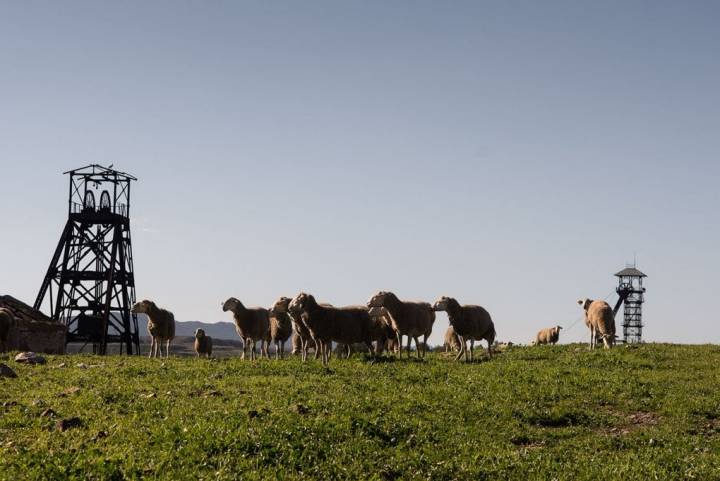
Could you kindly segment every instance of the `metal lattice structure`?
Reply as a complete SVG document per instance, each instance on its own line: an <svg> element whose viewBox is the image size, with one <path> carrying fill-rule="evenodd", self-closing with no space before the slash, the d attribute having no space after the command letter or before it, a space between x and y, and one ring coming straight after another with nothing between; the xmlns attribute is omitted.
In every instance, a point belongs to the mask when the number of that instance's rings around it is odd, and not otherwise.
<svg viewBox="0 0 720 481"><path fill-rule="evenodd" d="M643 278L648 277L633 265L631 265L614 275L619 278L619 284L616 290L619 296L618 301L613 311L616 315L621 305L624 304L623 330L623 341L626 343L638 343L642 342L642 331L643 327L642 312L642 305L644 302L644 295L646 290L643 286Z"/></svg>
<svg viewBox="0 0 720 481"><path fill-rule="evenodd" d="M106 355L108 343L120 343L120 353L139 354L139 337L137 316L130 311L135 299L135 286L130 228L130 182L138 180L128 174L94 164L67 172L69 176L69 195L68 218L35 302L35 309L41 310L44 306L52 319L67 325L67 342L92 344L94 353Z"/></svg>

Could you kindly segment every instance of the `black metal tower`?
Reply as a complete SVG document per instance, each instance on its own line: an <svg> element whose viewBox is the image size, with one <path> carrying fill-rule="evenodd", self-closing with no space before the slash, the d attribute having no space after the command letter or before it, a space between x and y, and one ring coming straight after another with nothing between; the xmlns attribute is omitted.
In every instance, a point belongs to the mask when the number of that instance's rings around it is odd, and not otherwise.
<svg viewBox="0 0 720 481"><path fill-rule="evenodd" d="M643 278L648 277L633 265L631 265L614 275L619 278L619 284L616 290L619 296L619 298L613 311L616 315L620 307L624 302L623 337L624 343L638 343L642 342L642 330L643 326L642 317L642 305L644 301L644 294L646 290L643 286Z"/></svg>
<svg viewBox="0 0 720 481"><path fill-rule="evenodd" d="M135 287L130 230L130 183L138 179L125 173L94 164L67 172L69 176L69 196L68 219L35 302L34 308L41 309L44 303L51 318L68 326L67 342L93 343L93 353L106 354L108 343L120 343L120 353L139 354L138 317L130 311L135 299Z"/></svg>

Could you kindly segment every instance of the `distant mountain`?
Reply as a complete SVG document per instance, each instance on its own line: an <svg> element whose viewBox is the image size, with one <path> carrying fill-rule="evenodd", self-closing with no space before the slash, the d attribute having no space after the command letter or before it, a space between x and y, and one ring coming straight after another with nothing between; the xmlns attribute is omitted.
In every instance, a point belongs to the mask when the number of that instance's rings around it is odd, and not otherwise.
<svg viewBox="0 0 720 481"><path fill-rule="evenodd" d="M205 330L205 334L215 339L240 340L235 328L234 323L229 322L207 323L196 321L190 321L184 322L180 321L176 321L176 336L180 337L185 336L193 336L196 329L201 328ZM147 317L141 313L138 317L138 321L141 337L147 336Z"/></svg>
<svg viewBox="0 0 720 481"><path fill-rule="evenodd" d="M203 329L207 335L215 339L223 339L239 341L239 337L235 329L234 323L227 322L209 323L205 323L197 321L189 321L185 322L176 322L176 336L194 336L195 330L199 328Z"/></svg>

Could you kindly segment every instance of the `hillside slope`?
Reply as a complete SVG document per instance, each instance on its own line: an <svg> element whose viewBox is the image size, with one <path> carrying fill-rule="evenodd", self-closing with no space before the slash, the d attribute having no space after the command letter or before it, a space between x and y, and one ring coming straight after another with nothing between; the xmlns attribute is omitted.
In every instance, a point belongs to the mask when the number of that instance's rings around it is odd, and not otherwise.
<svg viewBox="0 0 720 481"><path fill-rule="evenodd" d="M720 478L720 352L719 346L647 345L589 352L583 345L513 348L491 360L472 364L454 363L442 354L432 354L426 362L387 360L371 364L359 355L347 361L333 358L329 371L313 361L304 364L297 360L248 362L234 358L211 361L175 357L165 361L122 357L52 356L46 366L28 367L6 361L18 374L18 379L0 379L0 479L136 479L147 477L162 479L409 479L466 480L715 479ZM57 420L78 417L82 425L64 432L57 431Z"/></svg>

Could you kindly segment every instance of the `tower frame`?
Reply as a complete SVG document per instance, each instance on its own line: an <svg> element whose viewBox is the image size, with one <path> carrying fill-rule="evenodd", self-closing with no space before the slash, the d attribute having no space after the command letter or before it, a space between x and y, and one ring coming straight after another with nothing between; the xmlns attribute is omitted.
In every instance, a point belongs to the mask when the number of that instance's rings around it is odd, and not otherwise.
<svg viewBox="0 0 720 481"><path fill-rule="evenodd" d="M82 349L91 343L95 354L106 354L109 343L120 343L120 353L139 354L139 335L137 315L130 311L135 301L135 284L130 225L130 184L138 179L128 174L95 164L66 172L69 177L68 218L33 306L41 311L44 306L52 319L68 326L66 343L84 343Z"/></svg>
<svg viewBox="0 0 720 481"><path fill-rule="evenodd" d="M642 343L642 331L644 326L642 316L642 307L646 290L643 286L643 279L648 276L637 269L635 265L630 265L614 275L618 278L618 286L616 290L618 294L619 298L613 311L615 315L619 310L620 306L624 304L623 313L623 342L628 343Z"/></svg>

